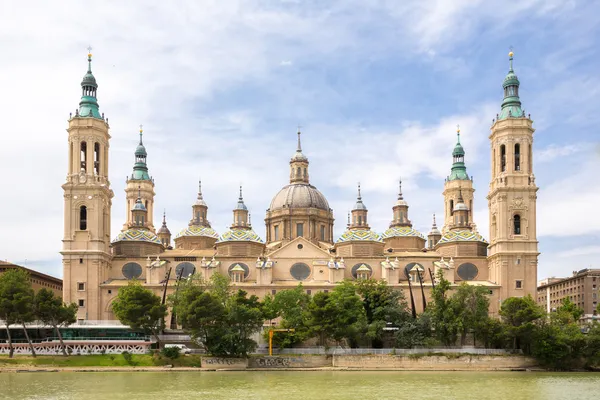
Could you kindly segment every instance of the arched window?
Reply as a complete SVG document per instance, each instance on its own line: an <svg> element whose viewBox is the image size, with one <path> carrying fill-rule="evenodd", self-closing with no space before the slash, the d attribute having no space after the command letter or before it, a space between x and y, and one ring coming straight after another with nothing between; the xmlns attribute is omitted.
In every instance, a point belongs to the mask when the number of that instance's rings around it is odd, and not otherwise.
<svg viewBox="0 0 600 400"><path fill-rule="evenodd" d="M305 178L307 175L307 169L305 168L303 169L304 175Z"/></svg>
<svg viewBox="0 0 600 400"><path fill-rule="evenodd" d="M363 224L362 217L363 216L358 216L358 225L362 225Z"/></svg>
<svg viewBox="0 0 600 400"><path fill-rule="evenodd" d="M404 220L404 213L401 211L400 210L399 217L400 222L403 222Z"/></svg>
<svg viewBox="0 0 600 400"><path fill-rule="evenodd" d="M86 169L87 149L87 145L86 142L81 142L80 149L80 170L85 173Z"/></svg>
<svg viewBox="0 0 600 400"><path fill-rule="evenodd" d="M530 143L528 146L528 170L531 175L532 172L532 146Z"/></svg>
<svg viewBox="0 0 600 400"><path fill-rule="evenodd" d="M514 145L514 165L515 171L520 171L520 143L519 145L518 143Z"/></svg>
<svg viewBox="0 0 600 400"><path fill-rule="evenodd" d="M301 168L299 167L297 167L297 177L301 177Z"/></svg>
<svg viewBox="0 0 600 400"><path fill-rule="evenodd" d="M81 206L80 208L80 212L79 229L82 230L87 230L87 207L85 206Z"/></svg>
<svg viewBox="0 0 600 400"><path fill-rule="evenodd" d="M449 215L452 215L453 213L454 203L455 202L451 199L449 203Z"/></svg>
<svg viewBox="0 0 600 400"><path fill-rule="evenodd" d="M501 172L504 172L506 169L506 149L505 145L501 145L500 150L500 156Z"/></svg>
<svg viewBox="0 0 600 400"><path fill-rule="evenodd" d="M94 143L94 174L96 175L100 175L100 146L98 142Z"/></svg>
<svg viewBox="0 0 600 400"><path fill-rule="evenodd" d="M520 215L516 214L515 214L513 218L513 222L514 234L516 235L520 235L521 233L521 219Z"/></svg>

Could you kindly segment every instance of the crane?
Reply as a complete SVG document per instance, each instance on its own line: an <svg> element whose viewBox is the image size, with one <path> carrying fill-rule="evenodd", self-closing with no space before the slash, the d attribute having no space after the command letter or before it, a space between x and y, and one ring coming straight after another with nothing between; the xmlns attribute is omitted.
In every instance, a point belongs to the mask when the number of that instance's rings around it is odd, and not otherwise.
<svg viewBox="0 0 600 400"><path fill-rule="evenodd" d="M274 332L295 332L295 329L291 328L271 328L269 331L269 356L272 356L272 341L274 334Z"/></svg>

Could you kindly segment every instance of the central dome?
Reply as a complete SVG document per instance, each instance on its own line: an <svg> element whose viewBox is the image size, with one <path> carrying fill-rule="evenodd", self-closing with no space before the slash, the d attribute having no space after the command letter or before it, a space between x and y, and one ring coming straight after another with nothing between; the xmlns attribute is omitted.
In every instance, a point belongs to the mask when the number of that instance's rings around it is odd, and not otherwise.
<svg viewBox="0 0 600 400"><path fill-rule="evenodd" d="M272 211L285 208L315 208L328 211L330 210L328 202L323 194L313 186L309 184L291 184L282 188L274 197L270 205L269 210Z"/></svg>

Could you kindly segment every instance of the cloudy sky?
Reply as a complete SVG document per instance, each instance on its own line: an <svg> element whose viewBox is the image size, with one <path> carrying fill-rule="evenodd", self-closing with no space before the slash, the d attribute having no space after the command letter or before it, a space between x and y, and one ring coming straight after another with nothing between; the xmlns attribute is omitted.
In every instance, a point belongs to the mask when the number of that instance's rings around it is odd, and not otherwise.
<svg viewBox="0 0 600 400"><path fill-rule="evenodd" d="M336 236L342 233L360 180L372 227L379 232L388 226L400 176L414 226L426 234L431 225L431 214L443 211L442 185L450 170L456 125L460 123L469 174L474 175L476 222L483 236L488 236L486 195L490 178L488 130L502 100L501 84L508 69L507 49L513 45L523 104L535 123L534 169L538 192L538 229L540 244L539 278L566 275L579 268L600 267L600 203L598 126L600 122L600 25L597 21L600 2L569 0L522 0L507 6L505 1L480 0L382 1L253 0L45 2L3 1L0 16L0 114L1 120L0 177L3 190L0 199L0 258L62 277L60 257L63 211L62 185L67 171L67 118L78 106L88 44L92 44L100 107L111 122L110 180L114 191L112 237L117 234L125 218L124 193L125 177L131 173L139 123L144 127L150 174L156 179L156 214L165 208L173 234L187 225L200 176L214 229L222 233L230 223L240 182L257 232L264 237L264 214L273 196L288 180L288 162L295 149L297 125L302 125L304 150L310 161L311 182L327 196L336 218Z"/></svg>

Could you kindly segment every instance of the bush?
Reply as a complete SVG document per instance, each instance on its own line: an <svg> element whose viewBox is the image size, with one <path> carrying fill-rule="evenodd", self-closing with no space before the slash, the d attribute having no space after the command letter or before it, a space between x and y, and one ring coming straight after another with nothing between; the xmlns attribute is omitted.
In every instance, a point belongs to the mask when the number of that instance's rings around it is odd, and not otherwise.
<svg viewBox="0 0 600 400"><path fill-rule="evenodd" d="M161 354L166 357L170 359L175 359L179 357L180 355L180 348L178 347L166 347L162 349Z"/></svg>
<svg viewBox="0 0 600 400"><path fill-rule="evenodd" d="M127 364L131 365L135 365L134 361L133 363L133 358L132 354L126 351L125 351L121 353L123 357L127 363Z"/></svg>

